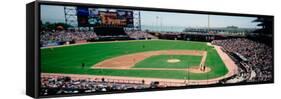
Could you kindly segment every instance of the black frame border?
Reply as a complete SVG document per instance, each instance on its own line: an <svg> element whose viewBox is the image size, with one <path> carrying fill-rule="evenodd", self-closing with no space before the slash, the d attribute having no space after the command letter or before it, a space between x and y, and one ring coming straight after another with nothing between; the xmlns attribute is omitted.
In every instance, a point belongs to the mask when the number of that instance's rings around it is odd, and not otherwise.
<svg viewBox="0 0 281 99"><path fill-rule="evenodd" d="M275 68L274 59L275 59L274 54L274 16L272 15L251 14L239 13L219 12L188 10L174 9L160 8L140 7L133 6L113 5L105 5L101 4L83 3L66 2L48 1L34 1L35 3L35 31L34 35L35 35L35 64L35 82L36 80L35 84L35 93L34 97L37 98L42 98L63 97L79 96L90 95L110 94L123 93L143 92L152 91L160 91L173 90L186 89L201 88L222 87L230 86L247 85L265 84L269 84L274 83L274 74L275 76L274 70L275 72L274 66ZM40 5L43 5L51 5L72 6L82 6L96 8L103 8L124 9L136 10L151 11L169 12L180 13L200 14L219 15L231 16L258 17L265 17L272 18L273 20L273 28L272 26L273 32L273 37L272 42L273 46L273 72L273 77L272 81L264 82L252 82L233 84L219 84L207 85L191 86L185 87L187 86L181 87L173 87L167 88L151 89L135 90L121 91L103 92L91 93L71 94L52 95L44 96L40 96L39 91L40 93L41 79L40 81L41 76L40 55L40 35L37 34L40 32L40 23L39 25L40 19Z"/></svg>

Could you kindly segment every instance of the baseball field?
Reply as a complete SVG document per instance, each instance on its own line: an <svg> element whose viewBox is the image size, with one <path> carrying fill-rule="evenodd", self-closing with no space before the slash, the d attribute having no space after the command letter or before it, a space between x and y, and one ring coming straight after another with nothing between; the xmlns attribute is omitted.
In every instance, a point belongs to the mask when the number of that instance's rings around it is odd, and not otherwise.
<svg viewBox="0 0 281 99"><path fill-rule="evenodd" d="M120 76L125 77L148 78L175 79L205 80L220 77L225 75L229 72L226 66L216 50L213 46L208 46L206 42L183 41L173 40L144 40L137 41L123 41L117 42L113 41L109 42L105 42L91 43L78 45L68 46L64 46L49 48L41 48L40 52L41 56L41 73L71 74L94 75L103 76ZM203 71L198 69L201 66L205 66Z"/></svg>

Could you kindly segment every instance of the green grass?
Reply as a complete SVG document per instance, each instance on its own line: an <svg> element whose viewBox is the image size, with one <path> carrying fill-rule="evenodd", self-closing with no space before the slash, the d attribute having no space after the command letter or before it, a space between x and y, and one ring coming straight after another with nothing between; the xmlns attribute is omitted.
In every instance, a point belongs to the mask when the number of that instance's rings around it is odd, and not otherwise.
<svg viewBox="0 0 281 99"><path fill-rule="evenodd" d="M195 66L199 66L202 56L198 56L184 55L159 55L155 56L152 56L143 60L143 61L138 62L133 68L183 68L181 69ZM169 63L166 61L170 59L178 59L181 61L177 63Z"/></svg>
<svg viewBox="0 0 281 99"><path fill-rule="evenodd" d="M83 74L98 75L119 76L142 77L167 78L174 79L182 79L189 74L189 79L208 79L205 77L212 78L219 77L227 73L228 71L222 61L213 47L207 46L205 42L180 41L158 40L152 40L148 41L144 41L122 42L96 43L80 45L53 48L41 49L41 71L45 73L53 73L76 74ZM189 50L204 50L208 52L206 61L206 65L210 67L212 70L211 72L203 74L191 73L186 73L186 71L164 70L128 70L94 69L90 68L95 64L104 60L118 56L128 54L148 51L165 50L184 50L182 49ZM86 64L85 68L81 68L81 62Z"/></svg>

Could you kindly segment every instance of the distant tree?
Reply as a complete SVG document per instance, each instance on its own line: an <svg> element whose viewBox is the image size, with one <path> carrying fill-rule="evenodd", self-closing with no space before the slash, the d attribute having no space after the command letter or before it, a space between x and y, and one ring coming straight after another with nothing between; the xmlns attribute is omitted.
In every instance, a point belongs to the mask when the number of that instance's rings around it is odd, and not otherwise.
<svg viewBox="0 0 281 99"><path fill-rule="evenodd" d="M43 24L40 20L41 28L41 29L46 30L56 30L58 26L60 26L64 28L65 29L70 28L68 27L73 27L71 25L64 23L54 23L46 22Z"/></svg>
<svg viewBox="0 0 281 99"><path fill-rule="evenodd" d="M146 32L150 32L147 28L145 31Z"/></svg>
<svg viewBox="0 0 281 99"><path fill-rule="evenodd" d="M272 18L264 17L258 17L258 18L252 21L253 22L257 22L260 24L256 25L261 27L262 28L255 31L255 32L263 34L272 34L273 32L273 22Z"/></svg>
<svg viewBox="0 0 281 99"><path fill-rule="evenodd" d="M56 28L57 26L61 26L65 29L69 29L67 28L71 27L71 25L64 23L55 23Z"/></svg>

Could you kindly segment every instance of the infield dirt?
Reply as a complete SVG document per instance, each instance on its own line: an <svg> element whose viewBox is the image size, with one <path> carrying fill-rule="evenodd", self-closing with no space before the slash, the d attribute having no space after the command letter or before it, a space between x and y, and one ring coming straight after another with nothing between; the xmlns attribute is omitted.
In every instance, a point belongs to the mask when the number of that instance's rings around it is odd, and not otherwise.
<svg viewBox="0 0 281 99"><path fill-rule="evenodd" d="M200 66L202 66L205 64L207 53L206 51L188 50L163 50L159 51L151 51L138 53L126 55L121 55L123 56L116 57L109 59L103 61L98 63L91 68L96 69L94 68L103 69L123 69L142 70L186 70L190 72L197 73L205 73L210 71L211 69L207 67L206 68L204 71L200 70L200 67L198 66L191 68L180 69L172 68L131 68L137 63L149 57L159 55L187 55L198 56L202 56L201 63L200 61Z"/></svg>

